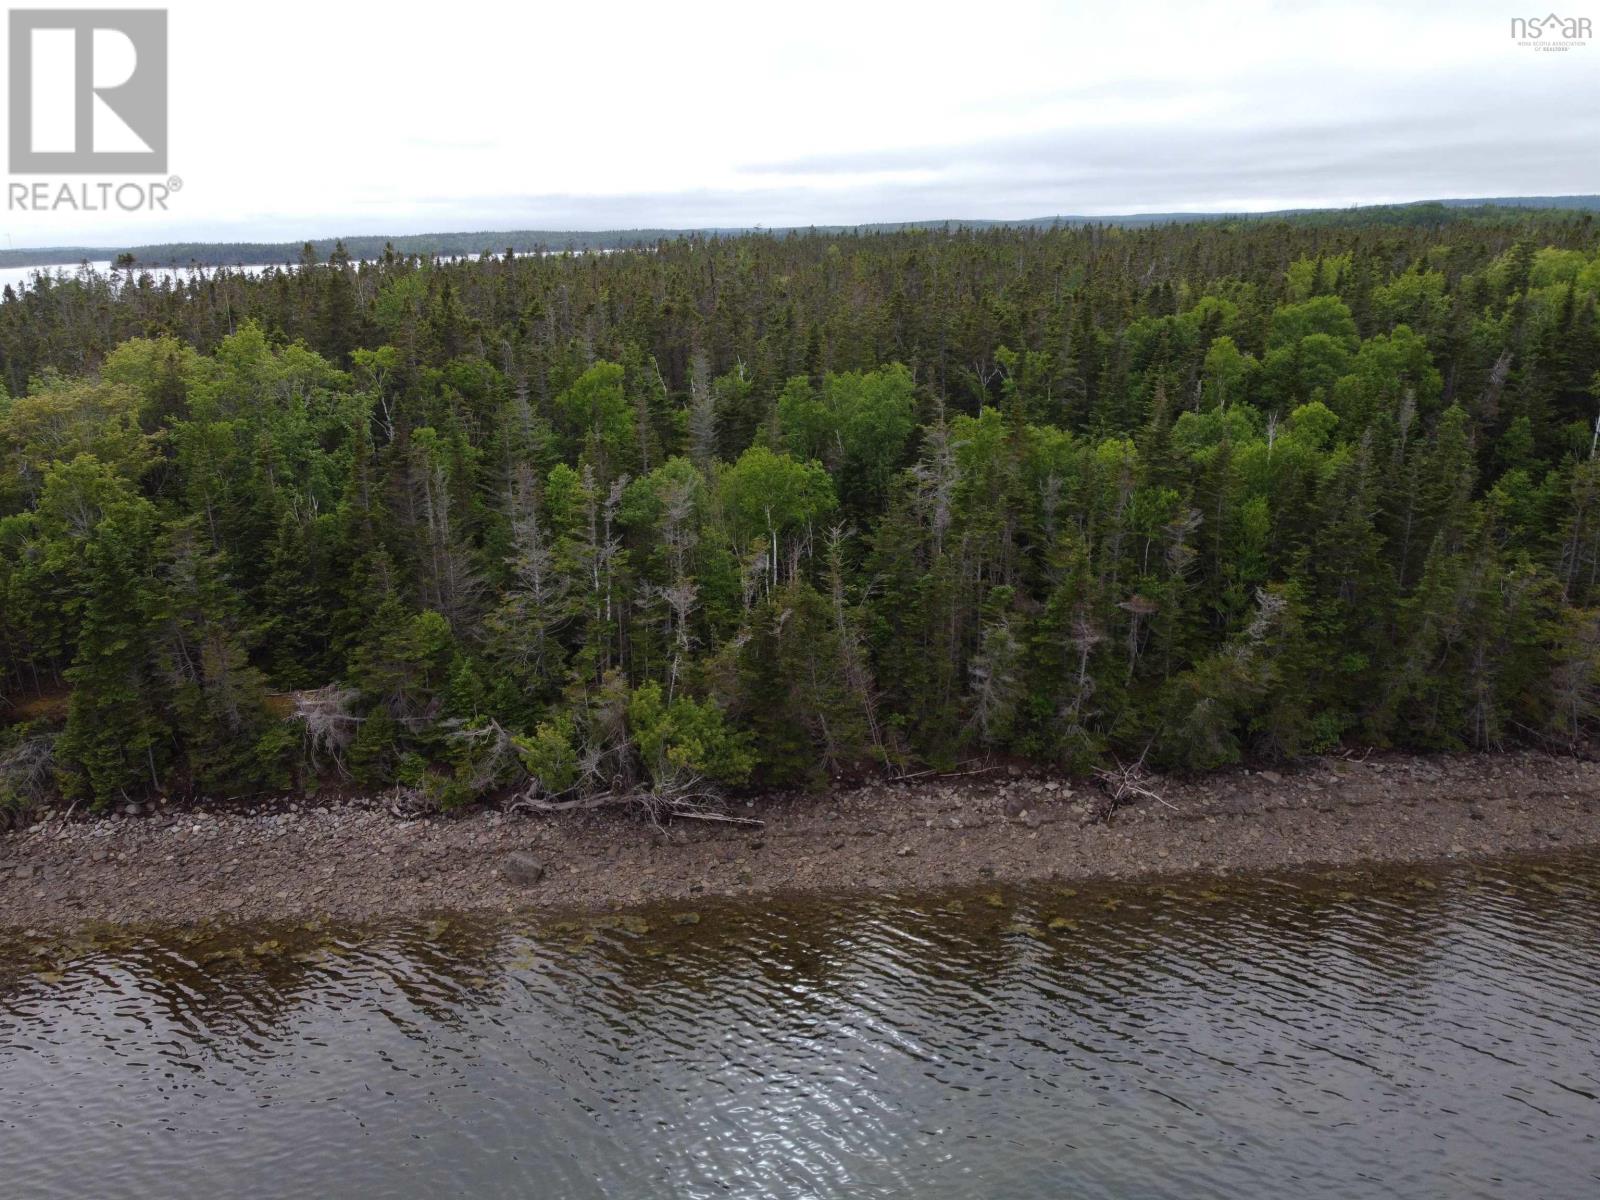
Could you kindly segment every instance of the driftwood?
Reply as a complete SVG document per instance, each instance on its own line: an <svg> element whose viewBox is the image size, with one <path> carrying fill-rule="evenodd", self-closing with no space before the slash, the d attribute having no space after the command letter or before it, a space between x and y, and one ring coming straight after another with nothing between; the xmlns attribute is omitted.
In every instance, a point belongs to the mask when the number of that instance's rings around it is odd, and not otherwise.
<svg viewBox="0 0 1600 1200"><path fill-rule="evenodd" d="M917 772L892 775L887 782L900 784L913 782L929 778L948 779L988 774L1000 769L998 765L979 759L969 759L957 764L956 767L966 767L973 763L983 762L983 765L967 770L932 768Z"/></svg>
<svg viewBox="0 0 1600 1200"><path fill-rule="evenodd" d="M1139 760L1131 764L1124 764L1118 759L1115 769L1095 768L1093 773L1103 796L1090 817L1093 823L1109 823L1116 812L1140 799L1152 800L1169 808L1175 807L1150 786L1142 754Z"/></svg>
<svg viewBox="0 0 1600 1200"><path fill-rule="evenodd" d="M399 819L414 819L434 813L439 809L436 800L423 788L404 785L397 785L391 789L378 795L377 800L390 815Z"/></svg>
<svg viewBox="0 0 1600 1200"><path fill-rule="evenodd" d="M541 795L537 783L531 784L506 805L507 811L550 813L595 810L614 807L630 808L645 815L653 824L659 825L666 820L683 819L761 827L765 823L758 819L730 815L720 810L718 795L704 786L698 776L649 787L614 787L610 790L568 797Z"/></svg>

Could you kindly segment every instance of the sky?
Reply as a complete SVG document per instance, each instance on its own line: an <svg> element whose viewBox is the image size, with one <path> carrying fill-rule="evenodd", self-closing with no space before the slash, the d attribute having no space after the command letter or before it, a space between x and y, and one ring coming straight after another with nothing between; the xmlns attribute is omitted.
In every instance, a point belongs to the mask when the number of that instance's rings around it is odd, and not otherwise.
<svg viewBox="0 0 1600 1200"><path fill-rule="evenodd" d="M1170 211L1255 211L1471 196L1600 193L1600 40L1561 54L1519 47L1509 27L1526 2L1273 3L1268 0L1088 3L999 0L963 4L813 0L802 6L672 0L650 4L406 3L173 1L169 6L170 173L183 180L166 213L3 212L9 246L297 239L345 234L477 230L790 225ZM1561 13L1600 21L1600 2L1562 0Z"/></svg>

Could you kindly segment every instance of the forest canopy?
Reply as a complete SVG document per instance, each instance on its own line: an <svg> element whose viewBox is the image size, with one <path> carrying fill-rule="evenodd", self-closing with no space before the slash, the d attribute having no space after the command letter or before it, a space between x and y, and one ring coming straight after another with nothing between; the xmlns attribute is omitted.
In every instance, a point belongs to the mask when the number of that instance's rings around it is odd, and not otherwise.
<svg viewBox="0 0 1600 1200"><path fill-rule="evenodd" d="M1119 757L1187 771L1364 745L1435 749L1581 744L1596 717L1600 572L1600 241L1588 216L1507 213L1470 222L1260 223L684 238L643 250L437 262L393 252L359 263L342 248L299 269L160 280L133 272L42 281L0 303L0 798L16 808L56 795L100 806L157 793L229 797L340 779L368 789L401 787L444 807L517 787L553 799L611 790L818 787L840 774L921 769L1003 754L1074 772Z"/></svg>

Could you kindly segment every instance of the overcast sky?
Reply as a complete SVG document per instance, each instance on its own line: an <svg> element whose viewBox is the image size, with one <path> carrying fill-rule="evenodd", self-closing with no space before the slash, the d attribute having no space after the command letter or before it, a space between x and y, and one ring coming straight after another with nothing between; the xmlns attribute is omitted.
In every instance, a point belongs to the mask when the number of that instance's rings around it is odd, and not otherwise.
<svg viewBox="0 0 1600 1200"><path fill-rule="evenodd" d="M1509 20L1527 0L1455 0L1449 3L1095 2L872 3L868 0L814 0L802 5L694 2L549 4L455 0L448 4L174 0L170 7L171 171L185 183L167 215L4 214L11 245L260 239L477 229L803 224L1186 210L1235 211L1462 196L1600 193L1600 42L1558 55L1516 45ZM1562 5L1600 24L1600 2Z"/></svg>

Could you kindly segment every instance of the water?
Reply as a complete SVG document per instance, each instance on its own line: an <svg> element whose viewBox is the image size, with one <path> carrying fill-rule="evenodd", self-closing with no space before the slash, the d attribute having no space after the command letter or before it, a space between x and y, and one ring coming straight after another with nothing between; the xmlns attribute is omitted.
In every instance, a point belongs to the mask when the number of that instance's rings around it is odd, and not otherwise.
<svg viewBox="0 0 1600 1200"><path fill-rule="evenodd" d="M223 266L137 266L117 272L123 286L135 285L147 275L157 287L169 281L181 284L210 278L224 270L234 275L257 276L272 270L292 272L298 267L296 263L234 264ZM112 265L108 259L99 261L64 263L44 266L0 267L0 290L9 285L17 295L33 289L40 274L58 282L82 277L85 266L96 275L110 276ZM451 263L474 259L476 255L441 255L432 256L438 263ZM513 257L557 255L567 252L562 250L518 251ZM595 248L584 252L595 254L616 253L615 248Z"/></svg>
<svg viewBox="0 0 1600 1200"><path fill-rule="evenodd" d="M368 930L256 926L185 935L109 931L60 943L19 935L0 945L0 1158L7 1197L592 1197L974 1197L1595 1196L1600 1187L1600 853L1438 871L1290 876L1144 887L815 900L654 911L587 925L451 919Z"/></svg>
<svg viewBox="0 0 1600 1200"><path fill-rule="evenodd" d="M37 276L42 274L58 281L79 278L85 266L81 262L48 266L0 267L0 291L9 284L17 294L32 289ZM148 274L157 285L169 280L185 283L198 278L208 278L217 273L217 267L140 267L119 272L119 278L125 281L135 281ZM268 265L239 265L226 267L229 272L250 275L258 275L272 268ZM94 273L103 276L110 275L111 264L108 260L86 264ZM280 264L277 269L290 270L294 268Z"/></svg>

